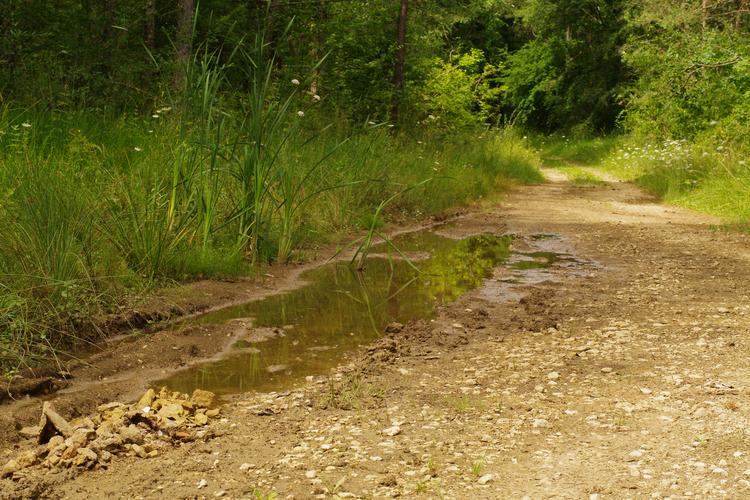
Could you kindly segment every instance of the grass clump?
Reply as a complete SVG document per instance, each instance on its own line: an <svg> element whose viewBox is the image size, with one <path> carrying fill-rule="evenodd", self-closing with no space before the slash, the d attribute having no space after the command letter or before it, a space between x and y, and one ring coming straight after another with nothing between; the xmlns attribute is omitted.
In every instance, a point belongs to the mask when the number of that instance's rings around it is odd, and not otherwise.
<svg viewBox="0 0 750 500"><path fill-rule="evenodd" d="M533 138L532 143L540 152L546 162L552 166L574 164L589 166L597 165L606 158L621 144L622 140L619 136L612 136L588 138L573 138L562 135L553 135L549 136L540 136Z"/></svg>
<svg viewBox="0 0 750 500"><path fill-rule="evenodd" d="M409 136L394 136L387 127L331 119L318 107L322 97L307 91L312 74L284 82L275 76L274 55L260 35L253 44L228 56L198 48L189 60L178 97L142 115L112 114L106 112L0 108L0 223L6 232L0 243L0 373L54 359L58 353L98 339L97 320L127 302L129 296L166 282L253 275L263 263L290 261L296 251L309 245L332 242L355 231L430 215L498 193L513 183L541 182L538 156L511 130L454 130L449 136L425 127ZM229 71L245 70L249 88L238 91L227 84Z"/></svg>
<svg viewBox="0 0 750 500"><path fill-rule="evenodd" d="M564 173L573 184L580 186L592 186L603 185L605 181L603 181L593 173L581 167L573 165L565 165L557 167L557 168Z"/></svg>
<svg viewBox="0 0 750 500"><path fill-rule="evenodd" d="M447 137L425 133L421 138L391 136L383 127L338 123L326 128L312 111L303 117L290 113L293 131L275 151L274 169L265 173L265 182L251 188L239 167L246 161L248 137L237 118L223 108L210 110L210 127L205 113L178 115L177 106L160 106L148 116L112 116L105 113L61 112L4 109L0 114L0 222L5 231L0 243L0 372L52 361L61 353L99 339L98 319L128 304L135 295L169 282L253 275L261 263L286 261L307 246L332 242L348 234L377 225L422 217L499 193L511 183L541 182L538 157L511 131L467 131ZM393 199L373 220L372 214L382 201L430 177L434 180ZM260 203L246 203L256 188L266 192ZM216 98L216 104L231 97ZM303 105L294 100L294 110Z"/></svg>
<svg viewBox="0 0 750 500"><path fill-rule="evenodd" d="M623 145L602 163L602 167L622 179L634 182L666 202L720 217L726 222L735 226L745 224L750 218L750 175L742 149L738 148L694 143L683 140L668 140L656 145L645 143L641 145Z"/></svg>

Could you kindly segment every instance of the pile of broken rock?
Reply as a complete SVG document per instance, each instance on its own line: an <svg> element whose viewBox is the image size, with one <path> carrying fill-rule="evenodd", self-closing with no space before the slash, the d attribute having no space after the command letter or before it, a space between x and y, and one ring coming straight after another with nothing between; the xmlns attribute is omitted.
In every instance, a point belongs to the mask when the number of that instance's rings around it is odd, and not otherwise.
<svg viewBox="0 0 750 500"><path fill-rule="evenodd" d="M44 402L41 420L38 426L23 428L22 434L36 439L38 444L33 448L21 453L2 467L1 477L22 478L24 469L37 465L53 470L76 468L84 469L106 467L114 456L128 455L146 458L158 456L160 448L171 445L174 441L185 441L200 438L201 431L197 429L207 424L210 418L218 416L220 410L213 407L216 399L213 393L196 389L191 396L177 392L168 392L164 387L159 393L150 388L137 403L129 405L117 402L100 405L95 415L68 422L56 412L50 403Z"/></svg>

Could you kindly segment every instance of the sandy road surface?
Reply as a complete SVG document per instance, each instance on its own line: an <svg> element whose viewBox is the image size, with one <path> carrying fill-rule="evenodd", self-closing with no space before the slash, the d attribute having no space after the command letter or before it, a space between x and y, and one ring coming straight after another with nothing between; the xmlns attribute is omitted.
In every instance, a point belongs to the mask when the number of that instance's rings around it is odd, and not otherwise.
<svg viewBox="0 0 750 500"><path fill-rule="evenodd" d="M319 378L285 394L245 395L228 404L206 440L165 448L156 459L117 458L108 469L73 473L30 469L18 481L0 480L0 497L40 496L56 498L274 498L371 498L391 497L422 498L750 498L750 291L750 239L716 230L712 219L654 203L632 185L615 183L597 187L572 187L557 172L549 171L550 184L517 189L502 205L471 214L446 231L457 235L484 231L517 233L519 246L538 244L575 256L580 263L530 274L526 283L510 286L504 269L478 289L441 311L437 320L411 323L358 354L329 378Z"/></svg>

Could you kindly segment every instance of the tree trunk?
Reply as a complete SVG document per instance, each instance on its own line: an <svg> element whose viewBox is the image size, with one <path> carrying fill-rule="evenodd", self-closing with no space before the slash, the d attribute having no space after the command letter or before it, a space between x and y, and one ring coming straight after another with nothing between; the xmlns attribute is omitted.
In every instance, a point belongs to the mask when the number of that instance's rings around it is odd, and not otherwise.
<svg viewBox="0 0 750 500"><path fill-rule="evenodd" d="M115 20L116 0L105 0L104 5L103 19L104 25L102 31L102 45L104 52L102 59L102 69L103 73L111 76L114 68L113 57L115 53L115 37L114 28Z"/></svg>
<svg viewBox="0 0 750 500"><path fill-rule="evenodd" d="M711 4L711 0L702 0L702 25L704 30L708 28L710 15Z"/></svg>
<svg viewBox="0 0 750 500"><path fill-rule="evenodd" d="M324 28L325 23L328 17L327 10L326 0L319 0L318 9L317 24L311 50L312 61L317 64L320 60L325 49L326 42ZM313 75L310 86L310 92L313 96L318 94L319 90L322 67L317 65Z"/></svg>
<svg viewBox="0 0 750 500"><path fill-rule="evenodd" d="M176 69L173 81L173 85L175 89L179 89L184 81L186 69L189 60L192 41L192 32L195 9L194 0L178 0L178 12L176 42Z"/></svg>
<svg viewBox="0 0 750 500"><path fill-rule="evenodd" d="M153 52L155 48L156 22L156 15L155 0L146 0L145 5L144 39L144 44L149 50Z"/></svg>
<svg viewBox="0 0 750 500"><path fill-rule="evenodd" d="M16 52L18 48L16 44L8 43L7 44L3 43L0 47L5 49L5 53L0 53L0 56L6 60L6 65L10 82L15 82L15 78L14 74L17 62L17 56ZM8 10L0 20L0 33L2 34L3 40L10 41L11 39L15 15L15 8L11 5Z"/></svg>
<svg viewBox="0 0 750 500"><path fill-rule="evenodd" d="M408 0L401 0L400 11L398 21L397 44L397 55L393 78L393 93L390 117L392 125L397 128L401 109L401 101L403 92L406 54L406 38L408 10Z"/></svg>
<svg viewBox="0 0 750 500"><path fill-rule="evenodd" d="M104 6L104 23L105 23L102 34L103 40L106 45L110 45L112 41L113 35L113 26L115 22L115 0L106 0ZM111 51L112 47L106 47Z"/></svg>
<svg viewBox="0 0 750 500"><path fill-rule="evenodd" d="M738 0L738 6L735 19L735 31L739 32L742 28L743 15L747 12L748 8L748 0Z"/></svg>
<svg viewBox="0 0 750 500"><path fill-rule="evenodd" d="M264 42L267 45L272 45L274 41L274 23L279 4L279 0L257 0L260 8L265 9L265 19Z"/></svg>

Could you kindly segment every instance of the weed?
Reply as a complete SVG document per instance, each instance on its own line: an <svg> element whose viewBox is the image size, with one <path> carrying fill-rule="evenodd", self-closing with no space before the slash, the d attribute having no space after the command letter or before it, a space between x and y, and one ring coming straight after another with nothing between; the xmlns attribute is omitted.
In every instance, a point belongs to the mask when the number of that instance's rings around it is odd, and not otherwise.
<svg viewBox="0 0 750 500"><path fill-rule="evenodd" d="M348 410L352 409L361 408L371 404L383 398L383 389L365 382L360 374L351 374L345 376L341 381L329 380L328 387L323 400L320 403L323 408L332 408Z"/></svg>
<svg viewBox="0 0 750 500"><path fill-rule="evenodd" d="M467 395L463 395L461 396L451 396L446 399L446 403L458 413L466 413L475 408L484 408L485 404L480 398L473 398Z"/></svg>
<svg viewBox="0 0 750 500"><path fill-rule="evenodd" d="M420 480L415 484L414 491L416 493L425 493L429 491L431 486L430 481L424 480Z"/></svg>
<svg viewBox="0 0 750 500"><path fill-rule="evenodd" d="M265 493L259 490L254 490L253 492L253 496L258 500L275 500L279 497L277 493L272 491L272 492Z"/></svg>
<svg viewBox="0 0 750 500"><path fill-rule="evenodd" d="M433 457L430 457L428 461L427 462L427 468L429 473L432 477L436 477L438 474L439 470L439 466L436 462Z"/></svg>
<svg viewBox="0 0 750 500"><path fill-rule="evenodd" d="M474 476L478 477L481 476L485 466L484 460L479 459L471 463L471 472Z"/></svg>
<svg viewBox="0 0 750 500"><path fill-rule="evenodd" d="M592 186L603 185L604 183L601 179L591 172L581 167L579 167L572 165L566 164L557 167L560 171L564 173L573 184L581 186Z"/></svg>

